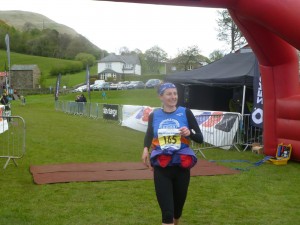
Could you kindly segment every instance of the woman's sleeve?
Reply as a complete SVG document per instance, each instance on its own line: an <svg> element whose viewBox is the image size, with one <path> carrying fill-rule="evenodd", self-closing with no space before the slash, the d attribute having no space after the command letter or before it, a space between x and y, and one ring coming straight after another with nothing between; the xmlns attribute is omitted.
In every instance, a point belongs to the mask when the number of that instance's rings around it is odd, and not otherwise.
<svg viewBox="0 0 300 225"><path fill-rule="evenodd" d="M152 112L149 116L148 121L148 125L146 133L144 139L144 147L147 147L149 149L151 145L154 133L153 132L153 114Z"/></svg>
<svg viewBox="0 0 300 225"><path fill-rule="evenodd" d="M191 132L190 138L194 141L198 143L203 143L203 135L200 129L196 119L194 115L191 110L187 108L186 110L186 114L189 126L189 128Z"/></svg>

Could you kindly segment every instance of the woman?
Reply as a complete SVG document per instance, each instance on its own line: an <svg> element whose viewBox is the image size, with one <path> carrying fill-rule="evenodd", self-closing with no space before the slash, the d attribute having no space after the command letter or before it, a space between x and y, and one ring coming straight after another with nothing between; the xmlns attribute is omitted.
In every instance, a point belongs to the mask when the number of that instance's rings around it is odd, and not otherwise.
<svg viewBox="0 0 300 225"><path fill-rule="evenodd" d="M190 179L190 169L196 164L197 160L196 156L193 150L189 148L190 139L199 143L203 143L203 136L195 118L191 110L183 107L177 107L178 98L176 86L171 83L163 83L158 88L159 97L162 103L162 108L154 110L149 116L148 127L144 140L144 149L142 155L142 159L144 164L153 168L155 189L158 202L161 209L162 217L162 224L169 224L178 225L186 198ZM149 160L149 153L150 145L152 152Z"/></svg>

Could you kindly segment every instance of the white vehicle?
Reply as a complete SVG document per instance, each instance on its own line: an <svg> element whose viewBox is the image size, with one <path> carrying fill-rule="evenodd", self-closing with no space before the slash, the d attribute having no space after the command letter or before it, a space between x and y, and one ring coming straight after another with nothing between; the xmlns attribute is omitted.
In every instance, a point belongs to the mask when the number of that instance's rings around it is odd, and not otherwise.
<svg viewBox="0 0 300 225"><path fill-rule="evenodd" d="M117 83L111 83L109 87L110 90L118 90L119 88Z"/></svg>
<svg viewBox="0 0 300 225"><path fill-rule="evenodd" d="M103 83L105 83L105 80L96 80L95 79L94 84L98 84L96 85Z"/></svg>
<svg viewBox="0 0 300 225"><path fill-rule="evenodd" d="M71 91L73 92L83 92L84 89L86 89L86 85L83 85L78 87L75 89Z"/></svg>
<svg viewBox="0 0 300 225"><path fill-rule="evenodd" d="M125 83L123 82L119 82L117 83L111 83L110 86L110 90L122 90L127 89L127 87Z"/></svg>
<svg viewBox="0 0 300 225"><path fill-rule="evenodd" d="M93 84L91 88L92 91L98 91L102 89L103 84L101 83L97 84Z"/></svg>

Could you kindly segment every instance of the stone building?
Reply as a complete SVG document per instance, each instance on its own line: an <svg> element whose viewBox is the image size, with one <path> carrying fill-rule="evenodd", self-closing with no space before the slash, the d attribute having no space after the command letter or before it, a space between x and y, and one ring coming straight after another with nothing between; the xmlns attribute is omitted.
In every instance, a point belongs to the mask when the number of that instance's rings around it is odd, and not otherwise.
<svg viewBox="0 0 300 225"><path fill-rule="evenodd" d="M40 68L36 65L14 65L11 67L10 74L10 79L11 87L15 89L31 89L38 88L39 86L39 80L41 76Z"/></svg>

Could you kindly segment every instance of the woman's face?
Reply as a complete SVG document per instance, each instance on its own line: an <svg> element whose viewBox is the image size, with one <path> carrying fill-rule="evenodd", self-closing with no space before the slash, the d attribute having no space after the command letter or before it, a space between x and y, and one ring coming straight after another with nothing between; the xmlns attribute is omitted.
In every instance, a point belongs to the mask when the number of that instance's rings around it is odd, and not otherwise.
<svg viewBox="0 0 300 225"><path fill-rule="evenodd" d="M169 88L165 90L161 96L160 94L160 99L162 102L164 106L169 107L174 107L174 106L176 107L178 99L177 89L175 88Z"/></svg>

